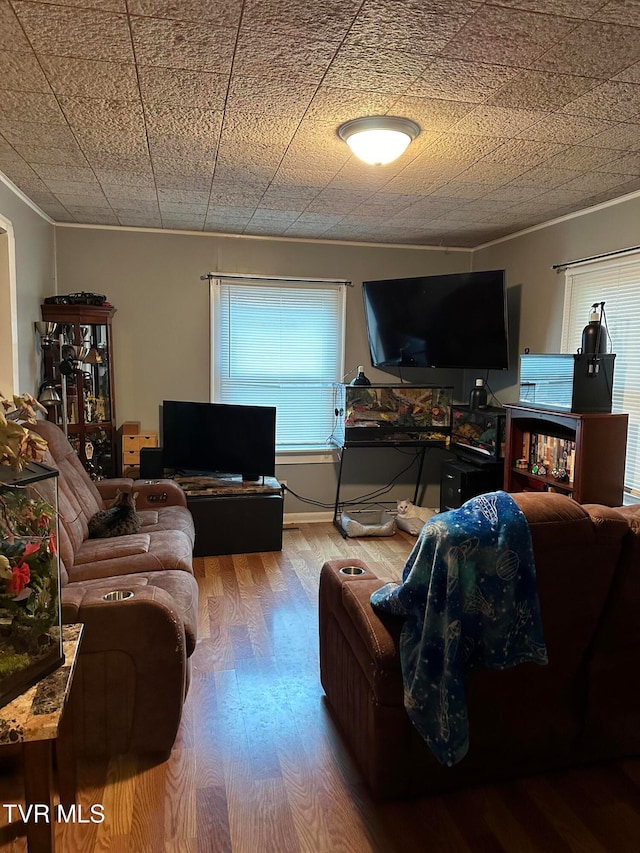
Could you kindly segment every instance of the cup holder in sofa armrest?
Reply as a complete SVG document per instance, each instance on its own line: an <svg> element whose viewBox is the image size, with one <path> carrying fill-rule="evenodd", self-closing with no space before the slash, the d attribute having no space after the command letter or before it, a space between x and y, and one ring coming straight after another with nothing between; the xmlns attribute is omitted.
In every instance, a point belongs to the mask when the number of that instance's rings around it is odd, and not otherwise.
<svg viewBox="0 0 640 853"><path fill-rule="evenodd" d="M339 572L341 574L351 576L355 576L362 575L366 573L366 569L360 566L350 565L340 567Z"/></svg>
<svg viewBox="0 0 640 853"><path fill-rule="evenodd" d="M131 590L116 590L108 593L102 596L103 600L110 602L120 601L130 599L134 597L134 592Z"/></svg>

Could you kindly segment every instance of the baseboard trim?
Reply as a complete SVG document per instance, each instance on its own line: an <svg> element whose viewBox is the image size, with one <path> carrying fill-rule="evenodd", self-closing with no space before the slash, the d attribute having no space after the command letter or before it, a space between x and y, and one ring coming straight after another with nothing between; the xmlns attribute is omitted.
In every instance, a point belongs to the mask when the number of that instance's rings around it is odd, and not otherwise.
<svg viewBox="0 0 640 853"><path fill-rule="evenodd" d="M333 512L329 511L323 511L319 512L287 513L283 515L283 525L287 525L305 523L310 523L331 522L333 519Z"/></svg>

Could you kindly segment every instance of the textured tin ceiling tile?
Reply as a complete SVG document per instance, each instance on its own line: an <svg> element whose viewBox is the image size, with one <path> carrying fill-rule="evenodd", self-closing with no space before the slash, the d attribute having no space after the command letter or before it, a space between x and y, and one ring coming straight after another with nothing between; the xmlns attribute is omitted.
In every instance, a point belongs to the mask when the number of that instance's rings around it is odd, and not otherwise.
<svg viewBox="0 0 640 853"><path fill-rule="evenodd" d="M87 160L79 147L73 142L69 147L65 148L45 147L35 147L28 145L17 144L16 148L27 161L36 165L39 164L67 166L86 166Z"/></svg>
<svg viewBox="0 0 640 853"><path fill-rule="evenodd" d="M234 74L280 80L320 82L335 54L336 47L333 43L320 40L299 41L286 34L275 32L255 32L242 29L239 37L234 60Z"/></svg>
<svg viewBox="0 0 640 853"><path fill-rule="evenodd" d="M226 105L227 112L231 114L237 112L242 114L273 115L284 119L289 117L299 120L311 102L317 89L315 81L266 80L254 77L245 77L235 74L231 80Z"/></svg>
<svg viewBox="0 0 640 853"><path fill-rule="evenodd" d="M589 146L620 150L635 150L640 149L640 123L634 124L620 124L608 122L610 129L604 131L596 134L589 139Z"/></svg>
<svg viewBox="0 0 640 853"><path fill-rule="evenodd" d="M269 115L235 113L230 115L226 115L221 136L221 146L237 146L242 147L255 145L274 149L282 153L291 140L298 127L299 121L295 118L283 117L279 118Z"/></svg>
<svg viewBox="0 0 640 853"><path fill-rule="evenodd" d="M327 0L321 3L302 3L297 0L276 0L266 3L261 0L245 0L242 21L242 30L249 30L261 33L272 31L283 33L298 41L318 38L339 43L344 38L344 34L352 23L361 4L361 0Z"/></svg>
<svg viewBox="0 0 640 853"><path fill-rule="evenodd" d="M540 71L526 70L519 73L489 99L491 104L529 109L555 110L574 100L598 84L594 78Z"/></svg>
<svg viewBox="0 0 640 853"><path fill-rule="evenodd" d="M241 222L245 224L250 220L255 211L255 207L243 207L216 205L209 205L207 213L206 220L208 224L219 223L224 223L227 219L237 224Z"/></svg>
<svg viewBox="0 0 640 853"><path fill-rule="evenodd" d="M161 205L169 203L186 204L192 205L199 204L207 204L209 199L209 191L195 192L180 191L166 188L158 190L158 199Z"/></svg>
<svg viewBox="0 0 640 853"><path fill-rule="evenodd" d="M131 171L95 168L94 169L96 176L107 192L108 187L124 186L131 187L155 187L153 173L150 167L148 171Z"/></svg>
<svg viewBox="0 0 640 853"><path fill-rule="evenodd" d="M590 172L576 177L563 185L561 189L569 191L587 191L590 193L599 193L629 182L633 176L618 173Z"/></svg>
<svg viewBox="0 0 640 853"><path fill-rule="evenodd" d="M139 93L134 63L110 62L53 56L41 56L40 61L53 91L57 94L80 97L127 101L138 101Z"/></svg>
<svg viewBox="0 0 640 853"><path fill-rule="evenodd" d="M210 202L213 205L226 205L239 208L254 207L258 204L263 195L263 191L251 184L244 184L215 180L211 185Z"/></svg>
<svg viewBox="0 0 640 853"><path fill-rule="evenodd" d="M637 29L598 22L585 22L566 36L564 40L531 62L531 68L607 79L621 72L630 65L640 60L640 40Z"/></svg>
<svg viewBox="0 0 640 853"><path fill-rule="evenodd" d="M163 227L168 228L182 228L188 230L202 230L204 225L205 217L204 212L201 214L187 213L165 213L161 212Z"/></svg>
<svg viewBox="0 0 640 853"><path fill-rule="evenodd" d="M608 172L610 171L630 175L640 175L640 152L632 152L634 153L624 154L620 157L616 157L609 162L598 166L598 172Z"/></svg>
<svg viewBox="0 0 640 853"><path fill-rule="evenodd" d="M520 165L528 168L549 158L565 150L568 146L560 143L535 141L520 139L513 139L505 142L498 148L488 154L485 159L490 160L499 164Z"/></svg>
<svg viewBox="0 0 640 853"><path fill-rule="evenodd" d="M34 181L38 181L38 176L34 169L21 157L15 153L3 159L3 173L16 183L23 179L29 179Z"/></svg>
<svg viewBox="0 0 640 853"><path fill-rule="evenodd" d="M556 168L563 169L568 168L577 171L585 171L591 169L597 169L600 165L611 161L611 156L610 152L604 149L576 145L568 148L564 151L550 158L546 163L552 168Z"/></svg>
<svg viewBox="0 0 640 853"><path fill-rule="evenodd" d="M160 202L160 211L164 218L165 215L170 216L181 214L204 217L207 211L207 203L195 204L183 204L172 202Z"/></svg>
<svg viewBox="0 0 640 853"><path fill-rule="evenodd" d="M193 151L187 142L180 145L172 145L168 143L155 145L152 150L152 158L154 173L164 175L165 186L169 177L188 176L195 180L201 180L204 175L212 175L215 163L215 153L208 149Z"/></svg>
<svg viewBox="0 0 640 853"><path fill-rule="evenodd" d="M50 87L34 53L28 48L28 52L17 52L13 49L9 50L0 50L0 89L6 89L25 92L50 92Z"/></svg>
<svg viewBox="0 0 640 853"><path fill-rule="evenodd" d="M611 123L595 119L572 116L557 113L524 130L519 135L524 139L562 143L569 145L588 139L599 133L610 129Z"/></svg>
<svg viewBox="0 0 640 853"><path fill-rule="evenodd" d="M175 173L169 173L156 169L154 173L157 188L175 189L184 191L209 192L212 180L212 170L200 173L188 173L183 171L179 171Z"/></svg>
<svg viewBox="0 0 640 853"><path fill-rule="evenodd" d="M65 125L53 125L4 120L0 120L0 132L11 145L18 146L22 145L26 147L44 147L51 146L63 148L68 147L73 149L77 148L77 143L69 127Z"/></svg>
<svg viewBox="0 0 640 853"><path fill-rule="evenodd" d="M50 185L54 182L58 183L77 182L98 186L98 181L93 171L87 166L75 166L43 164L34 164L34 169L41 178Z"/></svg>
<svg viewBox="0 0 640 853"><path fill-rule="evenodd" d="M370 0L364 6L350 30L345 43L350 44L409 51L416 54L425 54L436 53L446 45L480 6L481 3L468 4L462 13L445 13L443 9L435 10L429 4L403 0Z"/></svg>
<svg viewBox="0 0 640 853"><path fill-rule="evenodd" d="M635 0L612 0L593 12L592 16L594 20L601 21L629 26L640 27L640 4Z"/></svg>
<svg viewBox="0 0 640 853"><path fill-rule="evenodd" d="M49 93L13 92L15 91L0 90L0 125L4 120L29 122L34 121L41 124L65 124L65 118L61 111L54 95Z"/></svg>
<svg viewBox="0 0 640 853"><path fill-rule="evenodd" d="M614 79L619 81L640 84L640 61L629 66L619 73Z"/></svg>
<svg viewBox="0 0 640 853"><path fill-rule="evenodd" d="M228 76L206 72L145 66L139 68L140 87L143 102L150 107L169 105L206 110L220 110L224 108Z"/></svg>
<svg viewBox="0 0 640 853"><path fill-rule="evenodd" d="M324 79L327 85L349 89L404 94L424 71L427 65L427 58L388 49L376 49L365 46L347 45L339 50Z"/></svg>
<svg viewBox="0 0 640 853"><path fill-rule="evenodd" d="M111 206L118 216L126 212L141 214L148 214L152 216L159 216L159 207L157 201L150 200L146 200L139 198L127 198L129 199L111 200Z"/></svg>
<svg viewBox="0 0 640 853"><path fill-rule="evenodd" d="M473 61L489 63L499 59L500 64L524 68L559 41L575 27L576 22L569 19L551 15L541 15L525 11L500 8L493 6L483 6L460 31L446 49L447 56Z"/></svg>
<svg viewBox="0 0 640 853"><path fill-rule="evenodd" d="M318 90L310 104L305 116L307 120L322 122L336 126L350 119L368 115L377 115L389 113L397 99L397 95L393 93L385 93L341 88L327 85L323 83Z"/></svg>
<svg viewBox="0 0 640 853"><path fill-rule="evenodd" d="M565 106L563 112L567 114L622 121L637 121L640 117L640 85L621 82L607 81Z"/></svg>
<svg viewBox="0 0 640 853"><path fill-rule="evenodd" d="M138 200L147 202L151 202L157 205L158 200L156 188L152 186L127 186L112 184L103 184L102 187L105 195L113 204L122 207L126 205L122 202L132 200Z"/></svg>
<svg viewBox="0 0 640 853"><path fill-rule="evenodd" d="M55 194L61 204L66 207L72 206L79 208L100 208L108 209L109 205L105 198L97 195L96 196L88 195L83 192L79 193L72 192L64 193L56 190Z"/></svg>
<svg viewBox="0 0 640 853"><path fill-rule="evenodd" d="M153 66L228 74L231 67L235 37L235 30L228 28L212 27L206 24L138 17L131 17L131 25L137 61L142 66Z"/></svg>
<svg viewBox="0 0 640 853"><path fill-rule="evenodd" d="M48 203L43 203L40 208L54 220L54 221L59 223L64 222L76 222L75 218L61 205L57 203L47 204Z"/></svg>
<svg viewBox="0 0 640 853"><path fill-rule="evenodd" d="M34 50L39 54L128 62L133 61L129 29L126 16L88 9L81 9L14 0L14 8Z"/></svg>
<svg viewBox="0 0 640 853"><path fill-rule="evenodd" d="M162 105L145 110L146 122L151 148L160 143L181 144L186 142L204 146L209 150L216 148L222 122L222 112L184 107Z"/></svg>
<svg viewBox="0 0 640 853"><path fill-rule="evenodd" d="M476 104L459 101L452 101L433 98L422 98L412 96L401 98L395 102L392 114L409 117L420 125L422 132L436 132L448 130L465 116L471 113L475 109Z"/></svg>
<svg viewBox="0 0 640 853"><path fill-rule="evenodd" d="M440 57L431 60L427 66L409 88L407 94L412 96L436 98L473 103L484 101L493 93L501 88L518 73L518 69L495 64Z"/></svg>
<svg viewBox="0 0 640 853"><path fill-rule="evenodd" d="M102 211L86 210L83 212L78 211L78 220L85 224L110 225L116 226L120 224L118 219L114 213L109 211Z"/></svg>
<svg viewBox="0 0 640 853"><path fill-rule="evenodd" d="M163 18L196 22L203 22L219 27L237 27L239 23L242 0L225 0L225 2L211 2L211 0L128 0L129 14L153 18Z"/></svg>
<svg viewBox="0 0 640 853"><path fill-rule="evenodd" d="M31 46L22 29L16 15L7 0L0 0L0 50L9 50L30 52Z"/></svg>
<svg viewBox="0 0 640 853"><path fill-rule="evenodd" d="M63 0L63 3L58 0L28 0L28 2L33 2L81 8L85 9L94 9L100 11L106 11L126 14L126 0Z"/></svg>
<svg viewBox="0 0 640 853"><path fill-rule="evenodd" d="M541 6L546 14L565 16L571 18L591 18L593 14L602 4L603 0L546 0L542 3L538 0L496 0L494 5L513 8L535 12L542 11Z"/></svg>
<svg viewBox="0 0 640 853"><path fill-rule="evenodd" d="M549 114L541 111L526 110L497 106L484 105L475 108L469 112L454 126L453 130L457 133L506 138L518 136L519 132L546 117Z"/></svg>
<svg viewBox="0 0 640 853"><path fill-rule="evenodd" d="M523 173L512 182L513 185L519 187L532 188L536 190L538 195L550 188L559 186L574 178L579 170L575 170L563 169L549 165L545 162L534 167Z"/></svg>
<svg viewBox="0 0 640 853"><path fill-rule="evenodd" d="M127 227L158 228L162 228L162 221L159 215L153 216L149 214L145 215L137 214L132 211L121 211L117 213L119 224Z"/></svg>

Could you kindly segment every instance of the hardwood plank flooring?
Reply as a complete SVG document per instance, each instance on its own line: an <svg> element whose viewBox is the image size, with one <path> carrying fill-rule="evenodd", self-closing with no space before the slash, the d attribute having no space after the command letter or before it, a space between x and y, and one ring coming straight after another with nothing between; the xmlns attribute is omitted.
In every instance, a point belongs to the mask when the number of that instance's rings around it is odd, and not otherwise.
<svg viewBox="0 0 640 853"><path fill-rule="evenodd" d="M640 760L630 760L488 786L405 803L377 804L368 796L328 714L318 676L317 601L319 571L324 560L335 557L364 559L385 582L397 576L414 540L402 533L388 539L344 540L331 524L305 524L284 532L283 552L196 559L194 568L201 592L198 646L192 658L192 681L177 742L168 761L157 765L144 757L123 756L107 761L78 762L79 802L86 817L92 804L104 804L105 823L63 824L56 826L57 849L63 853L403 853L539 853L637 853L640 849ZM21 802L20 766L13 761L0 772L0 803ZM0 810L0 851L25 851L26 841Z"/></svg>

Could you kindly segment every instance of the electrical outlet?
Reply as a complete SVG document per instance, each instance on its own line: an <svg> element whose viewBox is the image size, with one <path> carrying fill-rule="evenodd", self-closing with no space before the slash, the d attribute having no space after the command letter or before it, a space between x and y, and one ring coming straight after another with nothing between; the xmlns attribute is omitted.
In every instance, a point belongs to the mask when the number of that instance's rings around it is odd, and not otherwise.
<svg viewBox="0 0 640 853"><path fill-rule="evenodd" d="M285 479L280 479L279 482L282 487L286 488L288 484L288 481Z"/></svg>

